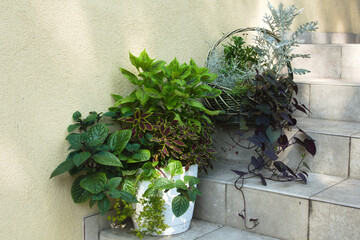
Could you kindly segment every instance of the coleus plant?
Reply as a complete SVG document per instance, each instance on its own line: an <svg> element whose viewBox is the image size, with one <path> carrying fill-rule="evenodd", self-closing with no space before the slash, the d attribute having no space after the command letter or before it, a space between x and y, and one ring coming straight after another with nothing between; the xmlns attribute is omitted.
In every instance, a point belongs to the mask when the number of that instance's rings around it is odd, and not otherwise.
<svg viewBox="0 0 360 240"><path fill-rule="evenodd" d="M151 154L150 160L130 167L134 171L130 173L124 188L135 191L137 182L143 180L148 180L152 182L143 197L155 196L159 191L167 191L175 187L179 194L172 202L172 209L175 216L181 216L188 209L190 201L194 201L200 193L195 186L200 180L194 177L186 177L184 181L168 179L163 171L170 171L172 177L183 172L183 166L186 172L192 164L198 164L199 168L204 171L211 166L210 160L214 158L215 150L211 136L214 131L214 127L208 115L217 115L220 111L207 110L198 99L203 98L214 98L220 95L221 91L210 87L203 83L210 83L216 78L216 74L210 74L206 68L199 68L192 59L189 64L181 64L175 59L168 64L164 61L151 59L144 49L138 58L130 53L130 61L139 73L135 74L125 69L120 69L123 75L135 86L135 90L129 95L125 97L113 94L115 105L109 109L116 115L112 118L118 121L123 129L128 129L132 131L131 141L149 150ZM120 160L129 162L127 154L121 154ZM136 171L137 167L142 171Z"/></svg>
<svg viewBox="0 0 360 240"><path fill-rule="evenodd" d="M192 59L189 64L181 64L175 59L168 64L163 61L156 61L150 58L144 49L138 58L130 54L130 61L138 71L137 76L126 69L120 68L123 75L137 87L128 97L122 97L118 95L113 95L116 101L115 106L109 109L115 113L117 118L125 129L131 129L133 140L147 147L151 151L153 162L159 162L159 167L165 166L170 159L180 160L183 166L189 167L189 165L197 163L201 169L206 171L215 152L211 135L214 131L214 127L208 115L216 115L221 111L211 111L205 108L198 98L215 98L222 92L203 83L211 83L217 75L209 73L206 68L199 68Z"/></svg>

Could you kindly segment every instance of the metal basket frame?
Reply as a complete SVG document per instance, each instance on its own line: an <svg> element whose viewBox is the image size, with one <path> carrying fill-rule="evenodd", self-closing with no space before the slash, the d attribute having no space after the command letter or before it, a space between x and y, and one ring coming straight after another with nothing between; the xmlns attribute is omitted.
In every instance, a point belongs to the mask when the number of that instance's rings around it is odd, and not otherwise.
<svg viewBox="0 0 360 240"><path fill-rule="evenodd" d="M211 110L220 110L224 111L223 117L226 118L222 120L227 120L236 116L241 115L249 115L245 112L240 112L241 104L236 97L231 93L232 89L218 85L209 83L209 85L215 88L222 90L222 94L215 98L208 99L204 99L205 106ZM229 32L224 35L216 42L214 44L208 53L205 65L207 66L209 59L217 47L226 39L236 34L246 32L252 32L257 31L258 28L252 27L246 28L240 28ZM268 35L274 38L277 42L281 41L274 33L266 29L260 29ZM289 62L287 66L290 78L293 78L293 75L291 63Z"/></svg>

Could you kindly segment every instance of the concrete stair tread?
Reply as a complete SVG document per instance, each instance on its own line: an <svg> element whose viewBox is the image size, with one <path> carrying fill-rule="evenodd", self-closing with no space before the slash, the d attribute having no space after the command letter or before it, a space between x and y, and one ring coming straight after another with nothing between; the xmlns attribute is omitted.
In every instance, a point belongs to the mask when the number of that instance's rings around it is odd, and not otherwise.
<svg viewBox="0 0 360 240"><path fill-rule="evenodd" d="M308 77L305 75L304 77L298 78L297 77L299 76L295 76L294 81L299 84L303 84L320 85L324 85L343 86L350 86L359 87L360 85L360 78L346 78L348 79L340 78L328 78L312 77Z"/></svg>
<svg viewBox="0 0 360 240"><path fill-rule="evenodd" d="M312 197L312 200L330 203L333 204L344 206L360 209L360 180L352 179L348 179L346 180L333 186L325 191L321 192L318 194Z"/></svg>
<svg viewBox="0 0 360 240"><path fill-rule="evenodd" d="M147 240L153 239L160 240L164 240L168 239L175 240L217 240L222 238L228 240L236 240L240 239L245 240L274 240L277 238L274 238L245 231L228 226L226 226L201 220L193 219L189 230L183 233L175 235L169 236L146 236L142 239ZM123 239L132 240L136 240L140 239L130 232L131 225L123 229L106 229L100 232L100 236L99 240L119 240Z"/></svg>
<svg viewBox="0 0 360 240"><path fill-rule="evenodd" d="M338 136L351 137L360 137L360 123L358 122L341 121L337 120L331 120L311 118L305 118L297 117L297 125L302 129L307 132L312 133L317 133L321 134Z"/></svg>
<svg viewBox="0 0 360 240"><path fill-rule="evenodd" d="M257 177L246 179L244 182L244 188L249 189L263 191L303 199L313 200L355 208L360 208L360 184L360 180L353 179L310 172L309 175L307 184L303 183L302 181L284 182L273 181L267 180L267 186L262 185L261 180ZM231 169L243 171L246 170L243 165L236 161L218 160L214 165L214 170L210 170L208 175L201 174L202 181L206 181L227 184L234 184L234 182L237 178L237 175Z"/></svg>

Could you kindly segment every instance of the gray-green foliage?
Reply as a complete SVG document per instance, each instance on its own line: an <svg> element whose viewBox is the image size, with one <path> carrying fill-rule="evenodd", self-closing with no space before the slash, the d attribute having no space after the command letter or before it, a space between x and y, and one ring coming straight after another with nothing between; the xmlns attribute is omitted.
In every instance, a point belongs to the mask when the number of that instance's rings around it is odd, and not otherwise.
<svg viewBox="0 0 360 240"><path fill-rule="evenodd" d="M291 30L291 26L296 16L300 15L304 9L299 9L294 5L287 7L286 8L281 2L276 10L268 1L268 7L271 15L265 14L263 20L267 27L280 41L276 41L273 37L266 33L265 28L257 28L254 40L255 46L253 46L257 53L258 63L246 65L244 69L240 69L236 67L236 64L229 64L229 61L226 61L223 55L220 55L214 51L207 61L207 65L211 72L218 74L218 78L213 83L232 89L241 82L250 83L258 73L263 73L271 71L277 77L281 77L285 74L287 74L287 64L291 62L294 58L309 58L310 54L296 54L292 51L303 41L298 38L305 33L315 31L317 28L317 22L313 21L300 25L292 34L288 34ZM309 72L309 70L293 68L291 71L295 74L301 75ZM227 71L223 71L225 64Z"/></svg>
<svg viewBox="0 0 360 240"><path fill-rule="evenodd" d="M268 26L272 33L274 33L280 41L276 41L273 37L268 35L263 28L258 28L257 31L258 35L255 37L256 49L261 63L254 67L262 72L270 70L280 78L284 73L283 69L287 67L287 64L291 62L295 58L310 58L310 54L294 54L293 50L303 41L298 38L306 32L316 31L317 27L317 23L315 20L301 25L290 35L287 33L291 30L291 26L296 16L300 15L303 11L303 9L298 9L294 4L286 8L281 2L276 10L268 1L268 7L272 15L265 14L263 21ZM303 69L299 69L293 68L293 74L304 74L310 71Z"/></svg>

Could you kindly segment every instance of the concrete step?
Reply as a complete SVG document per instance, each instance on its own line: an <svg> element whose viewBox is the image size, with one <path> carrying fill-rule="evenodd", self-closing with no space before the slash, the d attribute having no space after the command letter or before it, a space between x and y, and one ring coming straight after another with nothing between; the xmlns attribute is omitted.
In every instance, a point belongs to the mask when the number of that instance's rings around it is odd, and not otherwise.
<svg viewBox="0 0 360 240"><path fill-rule="evenodd" d="M294 50L294 53L308 54L312 55L310 59L306 59L298 58L294 59L292 65L296 68L304 68L312 72L302 76L298 76L301 78L338 78L355 78L359 75L360 71L360 44L301 44L298 48Z"/></svg>
<svg viewBox="0 0 360 240"><path fill-rule="evenodd" d="M220 239L233 240L275 240L276 238L269 237L245 231L235 228L205 221L201 220L193 219L189 230L181 234L159 237L161 236L146 236L142 239L147 240L155 239L158 240L169 240L167 239L176 240L216 240ZM124 229L106 229L101 231L100 234L99 240L139 240L130 230L132 226L128 226Z"/></svg>
<svg viewBox="0 0 360 240"><path fill-rule="evenodd" d="M305 160L310 167L312 172L325 174L342 177L350 177L360 179L360 123L307 118L297 118L299 127L308 133L312 138L316 140L317 152L314 157L309 154L306 155ZM250 162L251 157L255 154L253 150L244 149L236 145L231 138L238 142L236 132L239 131L237 126L219 126L217 128L217 132L214 136L216 143L217 153L217 158L221 160L237 161L242 167L246 167ZM303 153L307 153L302 148L293 146L288 148L285 152L280 155L280 158L290 166L295 168L299 162ZM293 136L298 130L294 129L287 132L288 138ZM248 141L243 141L239 143L246 146ZM245 137L250 136L251 132L246 132Z"/></svg>
<svg viewBox="0 0 360 240"><path fill-rule="evenodd" d="M339 79L317 78L310 78L306 79L296 79L299 90L297 97L298 100L306 105L311 111L310 118L316 118L360 122L360 78L354 79ZM297 111L296 116L307 116L301 112Z"/></svg>
<svg viewBox="0 0 360 240"><path fill-rule="evenodd" d="M283 239L360 239L360 231L357 226L360 219L360 181L322 174L310 173L307 184L299 182L279 182L267 181L267 186L263 186L258 178L245 179L243 190L246 200L247 219L256 217L259 221L259 225L250 231L256 233ZM237 214L243 210L243 202L241 192L234 187L234 182L237 177L230 169L241 169L241 163L233 161L219 160L215 165L214 170L210 171L208 175L202 175L199 187L203 194L197 200L195 208L195 217L203 220L226 225L245 230L242 218Z"/></svg>

